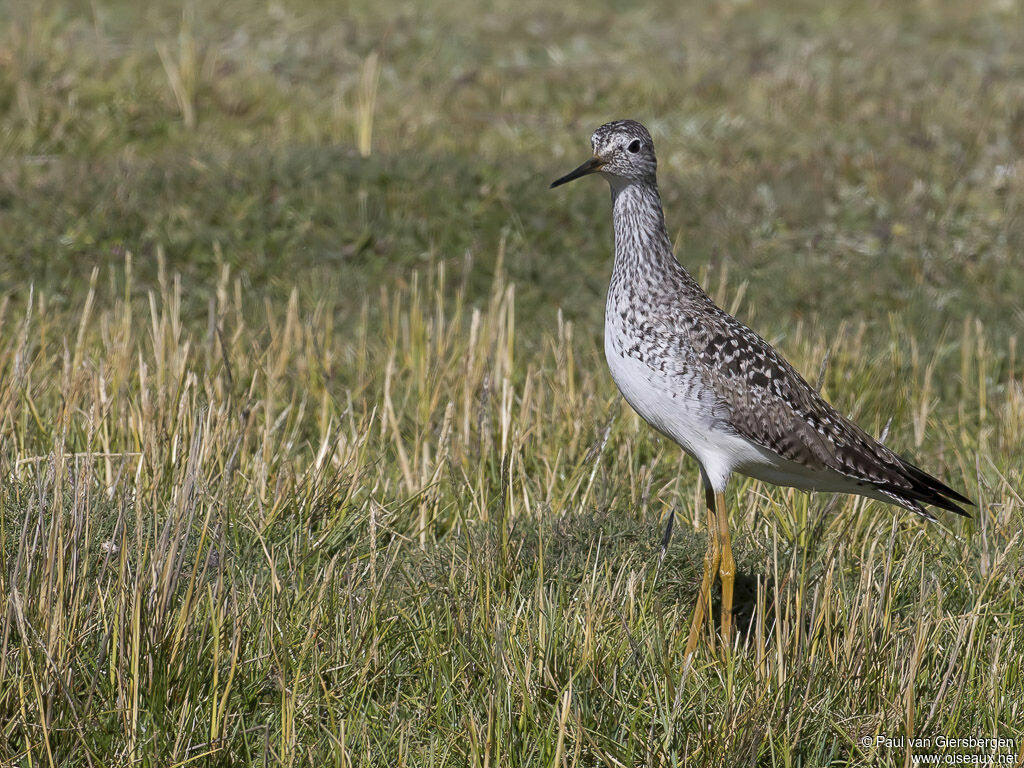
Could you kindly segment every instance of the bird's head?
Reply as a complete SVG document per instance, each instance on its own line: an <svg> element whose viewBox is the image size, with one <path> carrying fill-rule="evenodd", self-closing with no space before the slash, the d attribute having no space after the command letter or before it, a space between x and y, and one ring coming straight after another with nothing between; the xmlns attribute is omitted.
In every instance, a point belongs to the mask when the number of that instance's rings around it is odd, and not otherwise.
<svg viewBox="0 0 1024 768"><path fill-rule="evenodd" d="M600 173L614 186L640 181L655 181L657 164L651 135L642 124L632 120L620 120L603 124L592 134L593 157L568 174L551 183L552 188L592 173Z"/></svg>

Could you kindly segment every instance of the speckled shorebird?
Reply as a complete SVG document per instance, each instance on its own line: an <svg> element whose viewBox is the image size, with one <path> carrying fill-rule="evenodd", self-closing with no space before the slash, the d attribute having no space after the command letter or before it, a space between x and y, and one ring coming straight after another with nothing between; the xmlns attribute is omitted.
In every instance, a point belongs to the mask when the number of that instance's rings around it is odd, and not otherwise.
<svg viewBox="0 0 1024 768"><path fill-rule="evenodd" d="M605 355L613 377L624 398L650 425L676 442L699 463L707 507L708 544L699 596L692 618L686 656L694 650L704 619L716 573L722 581L721 630L727 647L731 636L734 565L724 492L733 471L771 483L803 489L858 494L901 506L934 521L925 504L967 516L957 503L972 504L967 498L898 455L833 409L770 344L715 304L675 258L666 228L656 177L656 159L651 136L643 125L629 119L601 125L592 136L593 158L551 184L551 188L595 172L609 181L612 197L615 257L605 310ZM674 516L671 512L662 545L668 545Z"/></svg>

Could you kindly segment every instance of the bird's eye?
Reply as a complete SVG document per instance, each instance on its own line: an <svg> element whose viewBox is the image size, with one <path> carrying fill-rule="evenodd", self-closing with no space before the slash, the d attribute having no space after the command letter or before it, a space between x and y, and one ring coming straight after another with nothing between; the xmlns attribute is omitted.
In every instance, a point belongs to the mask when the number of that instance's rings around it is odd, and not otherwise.
<svg viewBox="0 0 1024 768"><path fill-rule="evenodd" d="M627 148L629 152L634 154L639 152L641 147L641 143L639 139L635 139L629 144Z"/></svg>

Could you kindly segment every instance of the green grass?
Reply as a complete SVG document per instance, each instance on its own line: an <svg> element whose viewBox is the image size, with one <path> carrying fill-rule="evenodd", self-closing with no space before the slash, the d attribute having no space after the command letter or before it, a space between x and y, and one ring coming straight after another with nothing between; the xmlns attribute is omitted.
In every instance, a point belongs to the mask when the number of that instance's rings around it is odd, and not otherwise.
<svg viewBox="0 0 1024 768"><path fill-rule="evenodd" d="M0 763L15 765L907 765L910 749L862 744L875 737L1010 737L1024 749L1021 603L1024 395L1017 341L1020 332L1024 29L1012 4L723 4L557 7L548 3L346 6L230 0L215 4L28 3L0 9L0 596ZM603 363L600 322L611 240L607 193L597 182L548 193L546 183L586 157L590 129L627 114L645 120L656 134L667 213L681 259L718 299L771 339L843 411L908 455L979 502L972 519L927 524L876 501L806 495L737 479L728 495L739 571L740 637L733 655L703 647L689 668L682 657L705 544L697 468L622 405ZM669 508L681 518L663 563L656 546Z"/></svg>

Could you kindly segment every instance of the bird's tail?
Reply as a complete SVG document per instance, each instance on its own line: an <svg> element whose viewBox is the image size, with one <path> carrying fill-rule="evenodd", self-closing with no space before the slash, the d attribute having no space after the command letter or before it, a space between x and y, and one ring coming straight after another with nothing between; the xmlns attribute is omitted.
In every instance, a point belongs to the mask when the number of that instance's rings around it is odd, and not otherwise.
<svg viewBox="0 0 1024 768"><path fill-rule="evenodd" d="M959 504L975 506L970 499L901 457L897 457L899 464L893 468L898 476L896 480L880 483L876 486L877 490L900 505L930 520L936 519L923 505L930 505L966 517L971 517Z"/></svg>

